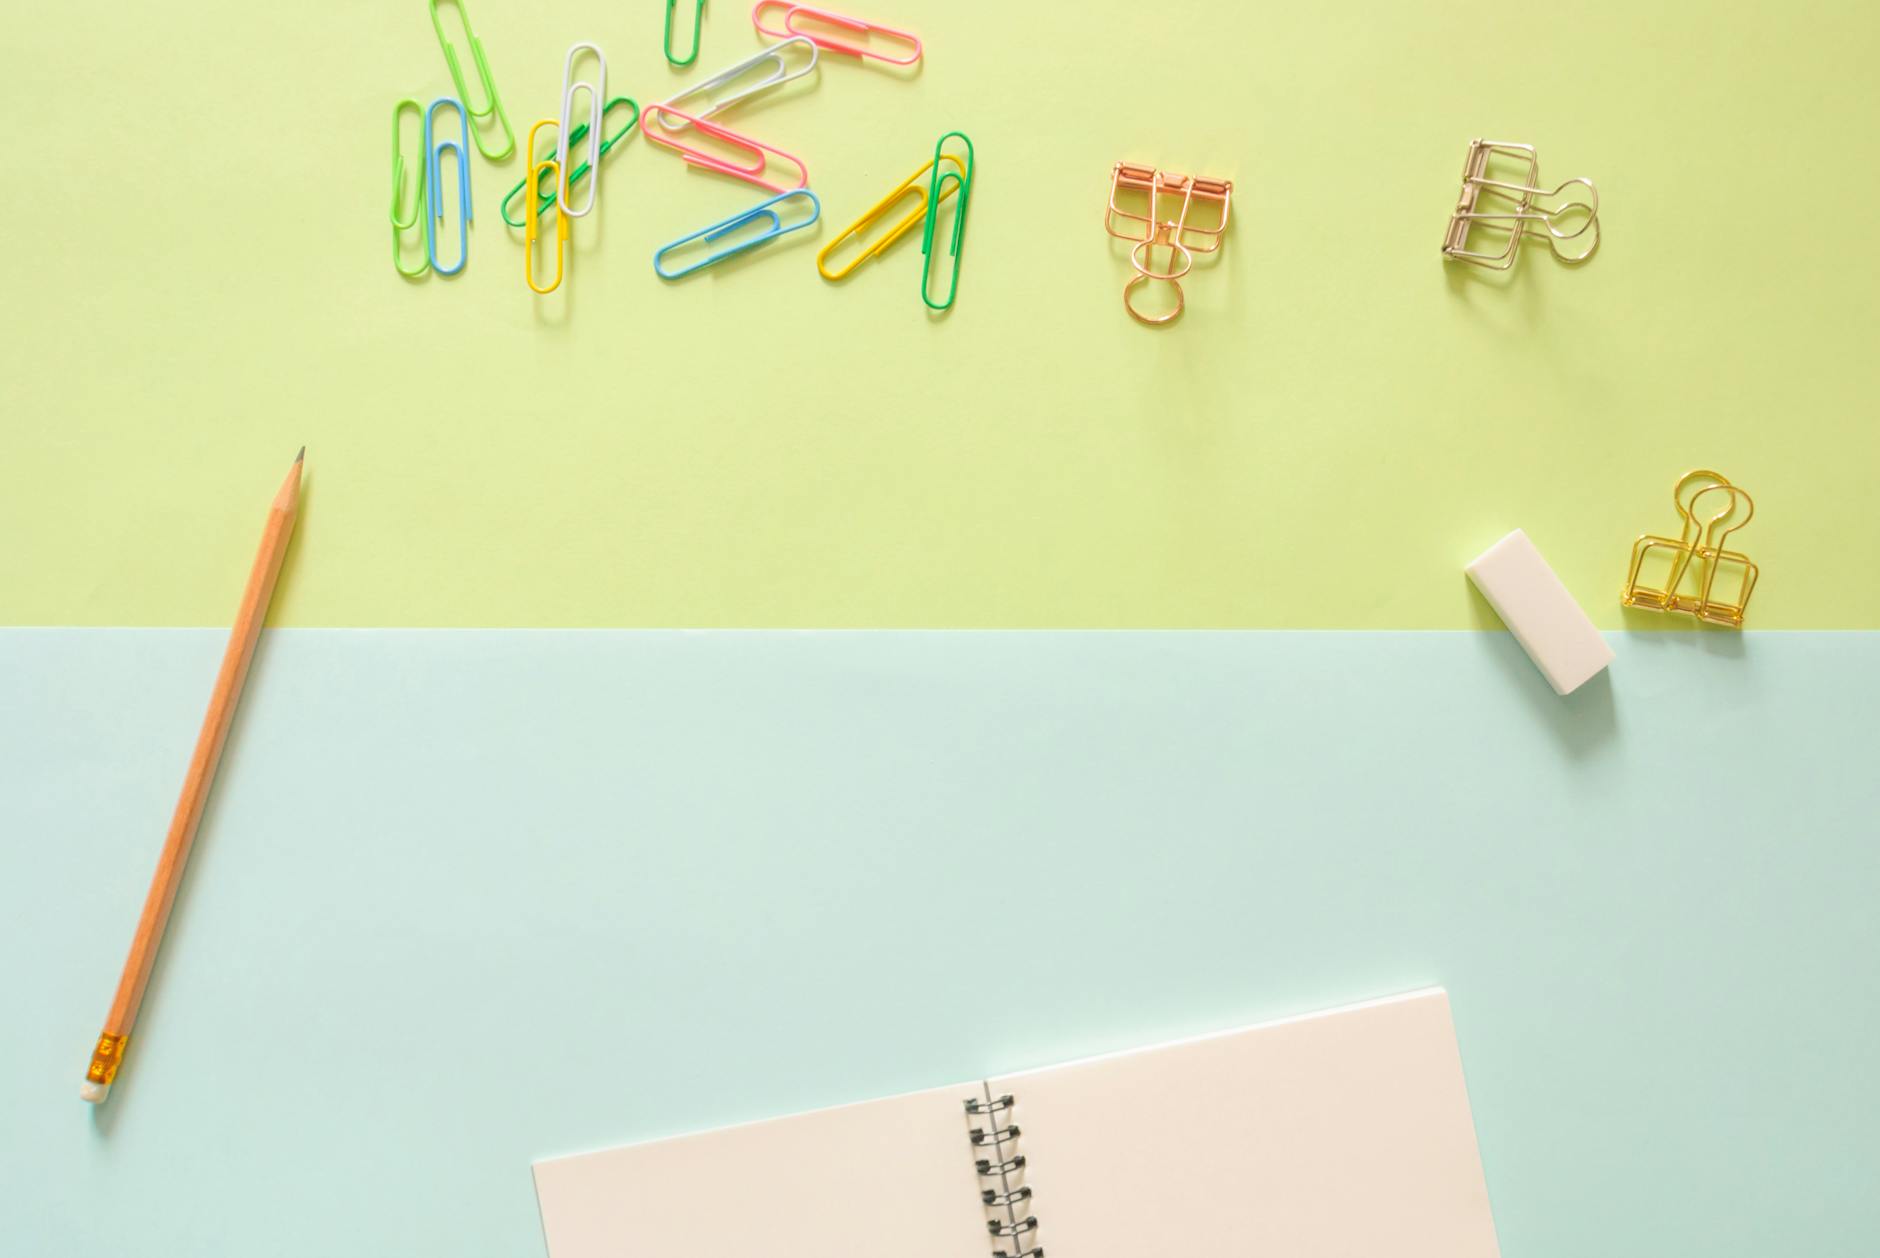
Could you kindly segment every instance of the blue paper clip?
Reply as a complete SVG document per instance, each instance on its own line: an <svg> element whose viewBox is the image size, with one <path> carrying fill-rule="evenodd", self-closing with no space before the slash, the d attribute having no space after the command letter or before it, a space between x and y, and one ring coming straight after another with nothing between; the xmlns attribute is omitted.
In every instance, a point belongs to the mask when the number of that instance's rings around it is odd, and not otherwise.
<svg viewBox="0 0 1880 1258"><path fill-rule="evenodd" d="M467 114L461 102L452 97L439 97L426 109L424 119L424 144L426 152L426 191L429 207L426 229L427 253L432 270L439 275L448 276L460 273L467 262L468 228L472 215L469 165L467 160L468 134ZM447 150L455 150L460 210L460 258L454 268L447 269L439 263L436 250L437 224L443 220L445 212L441 191L442 187L439 154ZM444 104L455 108L459 114L461 135L458 141L434 139L434 112Z"/></svg>
<svg viewBox="0 0 1880 1258"><path fill-rule="evenodd" d="M654 253L654 271L664 280L675 280L770 242L781 236L814 225L820 218L820 201L809 189L791 189L723 221L668 243ZM714 242L748 225L767 220L769 226L758 234L713 254L703 260L675 271L665 270L661 262L665 256L694 241ZM782 217L774 207L793 198L806 198L812 208L809 217L789 227L783 225Z"/></svg>

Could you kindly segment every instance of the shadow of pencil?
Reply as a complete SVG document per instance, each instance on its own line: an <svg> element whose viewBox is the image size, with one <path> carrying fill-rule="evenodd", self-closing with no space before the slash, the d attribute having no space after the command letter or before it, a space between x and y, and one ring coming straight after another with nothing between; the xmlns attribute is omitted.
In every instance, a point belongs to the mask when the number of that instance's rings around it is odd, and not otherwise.
<svg viewBox="0 0 1880 1258"><path fill-rule="evenodd" d="M160 997L168 968L179 952L187 956L191 914L189 907L204 864L213 857L219 790L213 785L205 802L189 857L176 889L169 920L154 959L133 1030L124 1051L123 1062L104 1102L91 1106L94 1130L108 1140L122 1120L140 1071L138 1062L140 1041L146 1034L161 1036ZM257 688L256 681L268 649L267 634L261 635L250 663L250 680L244 688L244 701L237 704L217 774L218 783L234 771L240 758L247 697Z"/></svg>
<svg viewBox="0 0 1880 1258"><path fill-rule="evenodd" d="M1609 669L1605 669L1566 696L1556 694L1544 676L1466 575L1474 621L1480 632L1473 635L1558 744L1576 761L1595 754L1618 733L1616 702Z"/></svg>

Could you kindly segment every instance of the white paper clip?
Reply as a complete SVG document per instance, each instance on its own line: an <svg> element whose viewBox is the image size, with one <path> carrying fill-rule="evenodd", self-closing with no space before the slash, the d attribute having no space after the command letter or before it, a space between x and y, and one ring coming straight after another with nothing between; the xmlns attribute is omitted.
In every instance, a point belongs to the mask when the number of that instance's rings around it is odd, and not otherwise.
<svg viewBox="0 0 1880 1258"><path fill-rule="evenodd" d="M594 207L598 194L603 115L606 83L606 61L603 51L593 43L581 42L570 46L565 64L561 111L557 137L558 186L557 201L560 211L572 218L585 217ZM589 197L579 210L571 204L568 195L570 186L569 137L577 123L572 117L574 95L584 88L589 96L589 116L587 124L588 157L587 166L594 174L589 183ZM597 81L576 80L573 76L575 59L583 49L592 52L598 63Z"/></svg>
<svg viewBox="0 0 1880 1258"><path fill-rule="evenodd" d="M778 42L686 89L661 104L700 119L708 118L749 98L807 75L816 69L819 51L814 41L805 36L796 36ZM766 62L774 62L774 71L722 97L712 96L716 90L725 87ZM807 62L794 71L790 70L785 49L798 48L807 53ZM680 130L689 124L676 119L670 124L672 130ZM696 106L685 103L701 96L706 99Z"/></svg>

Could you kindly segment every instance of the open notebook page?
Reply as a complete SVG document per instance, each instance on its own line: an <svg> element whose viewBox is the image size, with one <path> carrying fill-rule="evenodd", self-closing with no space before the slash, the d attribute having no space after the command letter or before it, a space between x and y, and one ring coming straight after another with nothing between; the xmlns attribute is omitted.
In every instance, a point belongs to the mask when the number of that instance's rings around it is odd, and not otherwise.
<svg viewBox="0 0 1880 1258"><path fill-rule="evenodd" d="M536 1163L535 1176L550 1258L625 1258L682 1253L701 1258L985 1258L1014 1244L989 1235L977 1172L968 1130L992 1121L963 1112L965 1098L1014 1096L1013 1110L994 1116L1021 1129L999 1156L1024 1155L1023 1174L993 1186L1030 1185L1032 1193L1010 1216L1039 1220L1020 1248L1042 1245L1054 1258L1139 1258L1145 1254L1242 1254L1294 1258L1497 1258L1497 1246L1446 996L1435 990L1172 1045L695 1135Z"/></svg>
<svg viewBox="0 0 1880 1258"><path fill-rule="evenodd" d="M974 1082L677 1138L535 1163L534 1176L550 1258L665 1258L865 1258L988 1258L987 1233L963 1117L963 1100L982 1091Z"/></svg>
<svg viewBox="0 0 1880 1258"><path fill-rule="evenodd" d="M1446 995L1434 990L1231 1033L992 1080L992 1094L1011 1094L1032 1197L1026 1207L1039 1226L1028 1240L1056 1258L1139 1258L1146 1254L1239 1254L1294 1258L1496 1258L1498 1248Z"/></svg>

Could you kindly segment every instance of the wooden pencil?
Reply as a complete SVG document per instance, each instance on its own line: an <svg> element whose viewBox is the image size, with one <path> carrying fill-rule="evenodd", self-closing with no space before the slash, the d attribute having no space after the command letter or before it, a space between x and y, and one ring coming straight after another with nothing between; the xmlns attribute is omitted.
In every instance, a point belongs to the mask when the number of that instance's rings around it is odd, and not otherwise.
<svg viewBox="0 0 1880 1258"><path fill-rule="evenodd" d="M303 446L270 508L264 532L225 650L207 711L111 1007L89 1063L81 1098L95 1104L105 1099L121 1065L186 864L294 526L305 451Z"/></svg>

